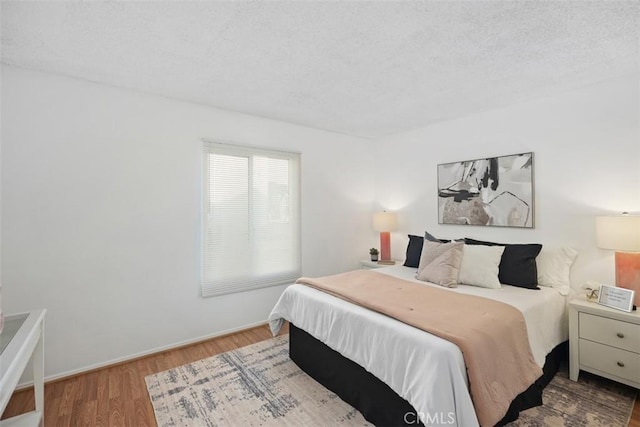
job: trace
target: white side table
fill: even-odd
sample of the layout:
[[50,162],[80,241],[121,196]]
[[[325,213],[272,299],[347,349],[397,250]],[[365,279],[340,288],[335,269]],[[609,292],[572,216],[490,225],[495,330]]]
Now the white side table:
[[3,331],[0,335],[0,344],[3,349],[0,355],[0,414],[4,411],[18,382],[30,359],[32,359],[35,397],[35,411],[7,419],[0,422],[0,427],[19,426],[38,426],[42,424],[44,411],[44,321],[46,310],[36,310],[28,313],[14,315],[5,317],[5,325]]
[[640,313],[636,311],[630,313],[606,307],[582,298],[572,300],[569,304],[570,338],[570,379],[577,382],[580,370],[590,372],[640,389]]
[[[377,261],[372,261],[368,260],[364,259],[366,260],[360,260],[360,268],[363,269],[375,269],[379,268],[388,267],[391,265],[387,264],[380,264],[379,265]],[[399,265],[403,264],[399,261],[395,260],[395,265]]]

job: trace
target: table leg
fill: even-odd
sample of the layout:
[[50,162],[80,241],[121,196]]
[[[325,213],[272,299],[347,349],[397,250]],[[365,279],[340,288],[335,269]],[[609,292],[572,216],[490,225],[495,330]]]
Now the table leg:
[[40,336],[37,344],[34,350],[32,362],[33,362],[33,373],[35,404],[35,410],[41,412],[42,417],[39,425],[43,425],[44,413],[44,318],[40,327]]

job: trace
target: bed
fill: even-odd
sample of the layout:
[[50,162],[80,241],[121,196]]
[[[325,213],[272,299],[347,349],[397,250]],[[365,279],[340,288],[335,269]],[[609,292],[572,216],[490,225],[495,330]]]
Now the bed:
[[[290,323],[290,356],[301,368],[362,412],[366,419],[378,425],[449,425],[470,426],[479,425],[469,392],[465,363],[461,352],[455,344],[381,314],[356,305],[304,285],[294,284],[285,290],[269,317],[271,331],[276,335],[286,320]],[[534,291],[506,285],[499,289],[488,289],[461,285],[449,291],[486,297],[515,306],[523,314],[527,327],[528,338],[536,364],[544,368],[545,375],[527,391],[513,401],[504,421],[516,418],[519,410],[541,404],[541,391],[557,368],[556,362],[562,343],[568,339],[565,298],[555,288],[543,288]],[[401,266],[392,266],[376,270],[376,273],[395,277],[428,286],[437,286],[414,279],[417,269]]]

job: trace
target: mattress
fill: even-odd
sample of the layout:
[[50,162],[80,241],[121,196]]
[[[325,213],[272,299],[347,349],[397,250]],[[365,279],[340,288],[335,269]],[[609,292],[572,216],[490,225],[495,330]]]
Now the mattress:
[[[407,400],[417,411],[422,421],[437,419],[454,419],[456,423],[449,425],[474,426],[478,423],[469,393],[464,359],[458,347],[447,341],[386,316],[353,304],[303,285],[291,285],[284,292],[269,316],[269,322],[272,333],[277,334],[286,319],[342,355],[352,360],[384,382],[400,396]],[[566,319],[566,300],[556,289],[550,288],[531,290],[508,286],[496,290],[461,285],[453,289],[437,287],[441,289],[489,298],[512,305],[523,313],[527,326],[527,333],[535,360],[542,368],[546,356],[556,345],[568,339],[568,325]],[[386,274],[428,286],[437,286],[428,283],[414,280],[416,269],[402,266],[392,266],[375,270],[381,274]]]

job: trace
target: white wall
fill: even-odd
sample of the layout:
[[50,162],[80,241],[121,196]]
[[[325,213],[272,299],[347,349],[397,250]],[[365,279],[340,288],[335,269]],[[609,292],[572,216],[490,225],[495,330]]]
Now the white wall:
[[204,336],[264,321],[284,287],[280,286],[242,293],[204,299],[199,296],[201,137],[302,152],[302,254],[304,275],[321,275],[354,269],[369,247],[372,198],[371,169],[373,162],[364,140],[71,79],[65,77],[2,66],[2,275],[4,312],[13,313],[43,307],[48,309],[46,324],[46,375],[54,376]]
[[[283,286],[206,299],[199,298],[200,210],[200,137],[301,152],[303,167],[303,275],[329,274],[354,268],[370,246],[378,246],[376,234],[370,229],[372,206],[400,212],[399,231],[393,234],[393,257],[403,258],[407,235],[428,231],[443,237],[465,236],[509,242],[540,242],[548,246],[571,245],[581,251],[573,273],[576,285],[586,280],[613,282],[613,252],[595,248],[594,215],[625,210],[640,212],[640,119],[638,75],[617,79],[554,97],[441,123],[374,142],[104,86],[58,76],[2,66],[2,113],[1,203],[3,309],[8,313],[47,307],[46,372],[51,377],[265,320]],[[526,151],[535,152],[535,230],[437,225],[436,164]]]
[[[441,238],[474,237],[480,239],[507,242],[538,242],[550,247],[566,245],[579,249],[580,254],[573,271],[573,284],[578,287],[588,279],[614,283],[613,251],[596,249],[595,234],[595,215],[627,211],[640,213],[640,119],[638,74],[609,81],[549,98],[445,122],[376,141],[376,170],[387,172],[377,178],[375,198],[382,208],[399,211],[399,231],[393,234],[392,252],[397,256],[404,254],[407,233],[421,234],[426,230]],[[437,164],[478,158],[511,154],[534,151],[535,209],[535,229],[513,229],[493,227],[438,225],[437,208]]]

